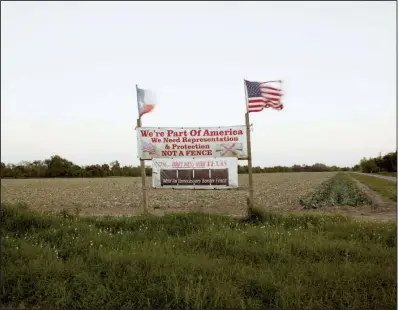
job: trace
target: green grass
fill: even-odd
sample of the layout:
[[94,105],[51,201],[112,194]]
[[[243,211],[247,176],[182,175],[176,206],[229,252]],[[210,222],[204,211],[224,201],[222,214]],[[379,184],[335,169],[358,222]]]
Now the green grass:
[[396,202],[397,200],[397,184],[396,182],[383,179],[376,177],[358,174],[352,173],[349,175],[351,176],[367,186],[374,191],[380,195],[383,200],[387,202],[391,201]]
[[390,176],[397,177],[397,172],[381,172],[377,173],[374,173],[379,175]]
[[357,206],[371,204],[371,202],[365,195],[356,185],[354,182],[346,173],[340,172],[330,179],[321,184],[315,191],[309,195],[304,197],[299,200],[300,204],[307,208],[318,208],[328,206],[337,206],[342,205]]
[[39,214],[22,205],[3,205],[1,222],[2,242],[2,262],[1,305],[12,308],[36,307],[49,308],[135,308],[139,309],[160,308],[196,308],[205,309],[224,308],[257,309],[261,308],[332,309],[364,308],[375,309],[396,308],[396,223],[355,222],[343,216],[296,215],[254,211],[250,219],[237,219],[218,215],[194,214],[168,215],[164,217],[145,216],[133,218],[80,218],[64,213],[60,215]]

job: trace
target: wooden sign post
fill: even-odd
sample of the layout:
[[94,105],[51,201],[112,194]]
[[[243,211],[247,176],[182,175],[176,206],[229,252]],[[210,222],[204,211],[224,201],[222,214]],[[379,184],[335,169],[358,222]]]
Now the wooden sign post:
[[245,99],[245,104],[246,108],[245,119],[246,128],[247,142],[248,165],[249,183],[249,209],[253,209],[254,205],[254,188],[253,183],[252,166],[252,162],[251,141],[251,130],[249,114],[247,88],[245,83],[245,79],[244,78]]
[[247,138],[247,145],[248,159],[247,157],[248,162],[248,166],[249,184],[249,208],[253,209],[254,205],[254,190],[253,183],[252,164],[251,143],[251,136],[250,131],[251,129],[249,117],[249,113],[247,111],[245,115],[245,119],[247,134],[246,132]]
[[[147,195],[146,180],[145,161],[144,159],[140,158],[141,174],[142,184],[143,204],[144,213],[146,214],[148,211],[148,202]],[[141,115],[139,115],[139,117],[137,120],[137,128],[143,127],[142,126]],[[136,84],[137,101],[137,105],[139,105],[138,98],[138,85]]]
[[[141,173],[142,185],[143,203],[143,207],[145,215],[148,211],[148,201],[147,196],[146,179],[145,160],[140,158]],[[142,126],[141,118],[138,118],[137,121],[137,128],[143,127]]]

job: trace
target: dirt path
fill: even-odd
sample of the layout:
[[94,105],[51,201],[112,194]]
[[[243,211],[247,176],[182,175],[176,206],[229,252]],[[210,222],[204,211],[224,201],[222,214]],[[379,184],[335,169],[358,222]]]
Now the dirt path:
[[370,176],[383,179],[396,182],[397,180],[397,178],[392,176],[377,175],[377,174],[366,173],[352,172],[354,173],[362,175]]
[[364,206],[359,208],[357,207],[343,206],[341,207],[329,207],[325,208],[320,212],[334,214],[339,213],[343,215],[348,216],[360,220],[383,221],[396,221],[396,211],[388,210],[379,210],[374,208],[374,206]]
[[301,206],[298,206],[277,210],[283,213],[290,212],[298,214],[303,213],[308,213],[322,215],[332,215],[339,214],[353,218],[357,220],[382,221],[396,221],[396,210],[378,208],[373,205],[366,205],[361,207],[343,206],[332,206],[324,207],[317,209],[305,209]]
[[392,202],[387,202],[380,197],[379,195],[364,184],[353,178],[352,179],[358,187],[368,198],[371,202],[371,205],[367,205],[358,207],[346,206],[335,206],[325,207],[318,209],[305,209],[300,206],[293,207],[285,209],[284,211],[293,212],[305,212],[323,214],[334,214],[338,213],[359,220],[382,221],[397,221],[397,207],[396,203]]
[[371,200],[374,207],[378,209],[388,207],[388,205],[377,193],[372,190],[366,185],[360,182],[359,180],[352,178],[352,179],[356,184],[359,189],[367,196],[367,198]]
[[380,220],[384,221],[391,220],[396,221],[397,211],[396,213],[397,207],[396,203],[392,202],[387,202],[380,197],[377,193],[372,190],[367,186],[356,179],[352,178],[358,187],[372,202],[372,206],[366,206],[358,208],[347,207],[345,210],[348,215],[357,218],[372,220]]

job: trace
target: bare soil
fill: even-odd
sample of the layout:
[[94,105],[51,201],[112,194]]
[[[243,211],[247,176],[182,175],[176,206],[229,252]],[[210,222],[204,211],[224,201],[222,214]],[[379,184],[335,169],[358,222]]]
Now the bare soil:
[[396,210],[383,210],[375,209],[374,206],[367,205],[360,207],[343,206],[335,207],[327,207],[320,211],[316,210],[303,210],[303,212],[312,212],[329,213],[340,214],[358,219],[365,220],[393,221],[396,221]]
[[[58,211],[63,209],[72,210],[79,209],[81,215],[136,215],[142,213],[142,194],[140,178],[117,177],[111,178],[52,179],[1,179],[1,201],[14,203],[23,202],[36,209],[46,211]],[[213,212],[227,214],[246,214],[246,198],[249,193],[245,190],[172,190],[150,189],[148,193],[150,212],[162,214],[173,212],[188,212],[192,211]],[[254,174],[255,199],[257,204],[266,207],[284,207],[296,204],[301,196],[312,191],[324,181],[334,175],[334,173],[277,173],[273,174]],[[248,188],[248,175],[239,175],[239,186]],[[145,180],[150,187],[151,177]]]
[[[71,179],[31,179],[19,180],[1,179],[1,202],[9,202],[13,203],[24,202],[36,210],[58,212],[65,209],[71,212],[77,212],[83,216],[132,216],[142,214],[142,194],[140,178],[116,177],[115,178]],[[282,210],[288,212],[314,212],[333,213],[337,212],[357,218],[376,220],[396,220],[396,205],[383,202],[380,197],[364,185],[358,182],[359,187],[372,199],[372,206],[356,207],[332,207],[324,208],[320,211],[314,210],[303,210],[298,203],[299,198],[314,191],[318,185],[336,173],[270,173],[270,174],[254,174],[255,198],[256,204],[268,209]],[[236,216],[245,216],[247,208],[246,201],[248,193],[244,190],[203,190],[199,191],[185,190],[160,190],[148,189],[149,212],[158,215],[180,212],[199,212],[218,213]],[[239,175],[239,186],[248,187],[248,175]],[[150,187],[151,178],[146,178],[147,183]]]

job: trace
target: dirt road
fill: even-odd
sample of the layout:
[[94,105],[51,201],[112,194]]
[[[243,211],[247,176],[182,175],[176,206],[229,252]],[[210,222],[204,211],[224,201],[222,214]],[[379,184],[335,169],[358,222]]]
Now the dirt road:
[[383,179],[386,179],[387,180],[396,182],[397,180],[397,178],[392,176],[387,176],[374,174],[368,173],[361,173],[355,172],[353,173],[364,175],[371,176]]

